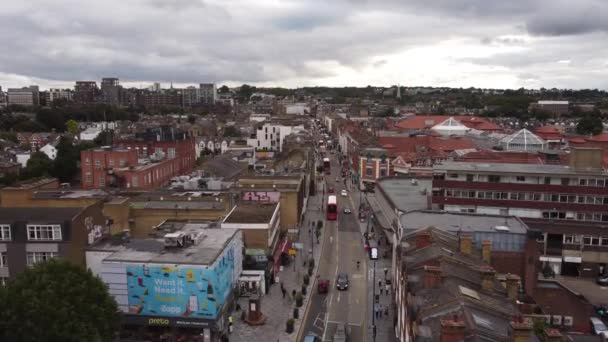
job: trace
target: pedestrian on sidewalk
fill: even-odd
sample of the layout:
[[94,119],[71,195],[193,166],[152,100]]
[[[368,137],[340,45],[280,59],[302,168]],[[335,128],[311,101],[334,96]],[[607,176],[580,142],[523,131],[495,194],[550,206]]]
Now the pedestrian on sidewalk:
[[379,308],[380,307],[376,306],[374,308],[375,313],[375,317],[378,318],[379,318]]
[[384,270],[385,280],[387,278],[388,270],[389,269],[385,267]]
[[380,278],[378,281],[378,286],[381,291],[382,288],[382,281]]
[[280,285],[281,290],[283,298],[284,299],[286,295],[286,291],[287,292],[284,286],[283,282],[281,282]]
[[385,284],[385,290],[387,297],[390,293],[390,286],[389,284]]
[[379,318],[382,318],[383,310],[382,305],[379,305],[378,312],[379,310]]
[[294,299],[296,295],[296,291],[294,288],[292,291],[292,296]]

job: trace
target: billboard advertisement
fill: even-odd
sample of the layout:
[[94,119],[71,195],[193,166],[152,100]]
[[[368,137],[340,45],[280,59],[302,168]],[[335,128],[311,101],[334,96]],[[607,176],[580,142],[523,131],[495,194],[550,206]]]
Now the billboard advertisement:
[[216,319],[234,286],[235,258],[235,244],[230,244],[211,266],[195,265],[143,264],[130,264],[126,266],[127,276],[129,314],[207,319]]

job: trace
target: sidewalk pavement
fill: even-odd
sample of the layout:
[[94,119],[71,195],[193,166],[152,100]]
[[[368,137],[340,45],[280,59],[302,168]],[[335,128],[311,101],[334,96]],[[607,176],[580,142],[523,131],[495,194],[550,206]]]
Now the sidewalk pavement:
[[[262,313],[268,317],[264,325],[253,327],[240,320],[241,311],[233,312],[234,330],[229,336],[230,341],[245,341],[292,342],[296,340],[305,315],[305,311],[310,300],[318,267],[322,244],[317,244],[307,230],[311,227],[311,222],[324,221],[324,212],[318,210],[323,197],[319,194],[309,197],[301,233],[298,242],[303,243],[304,249],[296,256],[296,260],[275,275],[284,286],[288,294],[283,298],[279,282],[270,286],[269,293],[261,297],[261,305]],[[313,256],[315,260],[314,273],[308,286],[303,305],[299,310],[299,318],[295,320],[294,332],[290,334],[285,333],[287,319],[292,318],[296,300],[290,299],[292,290],[300,291],[303,283],[303,277],[308,268],[302,264],[308,259],[311,246],[311,239],[314,244]],[[248,311],[248,298],[239,298],[238,302],[242,310]],[[323,242],[323,234],[318,239]],[[326,229],[321,229],[322,234]]]

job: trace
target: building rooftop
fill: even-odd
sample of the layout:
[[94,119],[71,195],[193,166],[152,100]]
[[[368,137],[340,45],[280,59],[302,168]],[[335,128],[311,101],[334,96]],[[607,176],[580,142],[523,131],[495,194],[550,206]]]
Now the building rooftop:
[[429,209],[428,195],[432,187],[432,180],[429,178],[422,178],[416,179],[415,184],[411,183],[413,178],[399,178],[395,177],[382,179],[377,182],[377,187],[387,198],[391,203],[394,208],[404,212],[415,210]]
[[204,201],[178,201],[164,200],[162,201],[135,201],[130,203],[131,208],[140,209],[169,209],[184,210],[219,209],[223,209],[224,205],[220,202]]
[[240,230],[225,228],[223,229],[199,229],[197,239],[199,242],[184,248],[165,248],[163,239],[132,239],[119,242],[115,241],[102,243],[89,248],[89,250],[98,251],[115,251],[103,261],[171,264],[208,265],[212,264],[228,244]]
[[452,162],[448,161],[434,166],[433,171],[444,171],[448,172],[453,171],[490,172],[497,172],[523,174],[554,175],[575,175],[588,174],[608,176],[607,172],[603,170],[600,171],[596,169],[575,169],[565,165],[548,165],[530,164],[508,163],[481,163],[459,162]]
[[70,220],[79,214],[84,208],[58,208],[28,207],[18,208],[5,207],[0,209],[0,222],[18,221],[35,222],[43,223],[56,222]]
[[[401,225],[407,230],[416,230],[431,225],[441,230],[447,231],[455,233],[460,232],[498,232],[516,234],[526,234],[528,229],[527,225],[517,217],[509,216],[463,213],[454,213],[442,211],[430,211],[414,211],[402,214],[400,218]],[[506,227],[509,229],[499,228],[496,227]]]
[[271,220],[275,211],[276,211],[279,204],[277,203],[241,203],[236,206],[227,216],[222,223],[269,223]]
[[71,198],[73,199],[78,198],[102,198],[108,195],[105,191],[97,189],[91,190],[47,190],[37,191],[33,193],[33,198],[42,199],[62,198],[66,199]]

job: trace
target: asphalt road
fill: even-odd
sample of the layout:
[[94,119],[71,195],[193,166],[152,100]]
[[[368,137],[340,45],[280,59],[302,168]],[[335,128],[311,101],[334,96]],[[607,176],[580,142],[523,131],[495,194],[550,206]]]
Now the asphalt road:
[[[325,177],[328,186],[334,187],[338,200],[339,210],[338,221],[325,221],[324,229],[330,234],[324,234],[324,246],[320,261],[318,273],[320,279],[329,279],[331,284],[328,294],[319,294],[314,289],[310,308],[304,324],[304,335],[313,334],[321,337],[323,341],[332,341],[338,324],[346,324],[349,341],[357,342],[366,341],[367,337],[366,327],[367,323],[367,259],[363,247],[362,238],[356,217],[356,211],[350,198],[341,196],[340,191],[345,188],[343,182],[336,183],[336,175],[340,175],[335,155],[330,155],[332,160],[332,170],[331,175]],[[337,290],[335,284],[336,277],[339,272],[348,273],[350,282],[349,289],[345,291]],[[342,213],[345,207],[350,208],[353,213],[349,214]],[[360,267],[357,271],[356,262],[361,261]],[[326,191],[325,196],[329,196]]]

